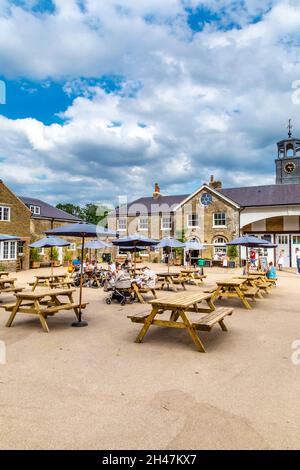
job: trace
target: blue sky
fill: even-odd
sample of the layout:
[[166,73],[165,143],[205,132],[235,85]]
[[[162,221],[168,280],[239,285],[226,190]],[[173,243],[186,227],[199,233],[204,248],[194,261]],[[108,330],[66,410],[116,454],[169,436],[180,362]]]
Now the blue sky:
[[155,181],[159,182],[164,194],[185,193],[196,189],[213,174],[227,186],[266,184],[274,182],[274,159],[276,155],[276,142],[286,134],[285,123],[290,116],[300,134],[299,105],[292,100],[292,83],[300,79],[299,34],[300,6],[298,1],[218,0],[129,0],[100,2],[96,0],[0,0],[0,79],[6,83],[6,105],[0,105],[0,163],[1,177],[16,193],[43,198],[51,202],[68,201],[83,203],[91,201],[114,201],[118,194],[127,194],[130,199],[151,193]]

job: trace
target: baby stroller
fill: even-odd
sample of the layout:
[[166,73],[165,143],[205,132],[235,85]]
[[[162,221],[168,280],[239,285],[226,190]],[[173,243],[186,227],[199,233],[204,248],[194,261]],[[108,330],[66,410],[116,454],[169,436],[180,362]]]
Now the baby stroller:
[[122,305],[124,305],[127,303],[132,303],[135,297],[131,289],[131,279],[129,273],[123,272],[116,280],[112,277],[108,282],[107,287],[107,291],[110,291],[110,295],[106,299],[106,304],[111,304],[114,299]]

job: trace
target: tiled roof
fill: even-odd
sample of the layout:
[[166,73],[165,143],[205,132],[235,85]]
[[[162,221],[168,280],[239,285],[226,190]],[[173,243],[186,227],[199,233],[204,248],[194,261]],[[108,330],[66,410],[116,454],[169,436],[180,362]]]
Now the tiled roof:
[[[138,212],[141,214],[153,214],[161,212],[168,212],[177,206],[181,202],[190,195],[186,194],[185,195],[181,195],[161,196],[156,199],[152,197],[143,197],[136,200],[128,204],[127,209],[127,215],[135,216]],[[117,208],[116,213],[118,216],[119,208]],[[113,215],[112,213],[109,215]]]
[[70,221],[74,222],[76,221],[80,221],[81,219],[68,213],[53,206],[45,202],[38,199],[26,197],[19,196],[19,198],[25,205],[29,207],[30,205],[39,206],[40,208],[40,214],[38,215],[33,214],[32,217],[35,218],[45,218],[59,220]]
[[234,188],[230,188],[218,190],[223,195],[231,199],[243,207],[265,206],[284,205],[295,205],[300,204],[300,184],[275,184],[273,185],[257,186]]

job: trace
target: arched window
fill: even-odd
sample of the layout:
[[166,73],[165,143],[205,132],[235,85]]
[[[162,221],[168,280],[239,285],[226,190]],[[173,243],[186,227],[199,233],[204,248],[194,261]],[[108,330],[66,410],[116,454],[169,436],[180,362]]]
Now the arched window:
[[226,246],[227,240],[225,237],[221,236],[216,236],[213,241],[214,247],[214,258],[217,259],[221,259],[227,252],[227,248]]

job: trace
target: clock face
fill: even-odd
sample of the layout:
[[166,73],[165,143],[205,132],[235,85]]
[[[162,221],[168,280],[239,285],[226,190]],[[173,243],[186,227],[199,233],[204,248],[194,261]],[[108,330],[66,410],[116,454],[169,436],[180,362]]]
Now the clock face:
[[212,198],[211,194],[207,193],[203,193],[200,199],[200,203],[204,206],[207,206],[211,204],[212,202]]
[[284,171],[287,173],[292,173],[295,169],[295,164],[291,162],[287,163],[284,167]]

